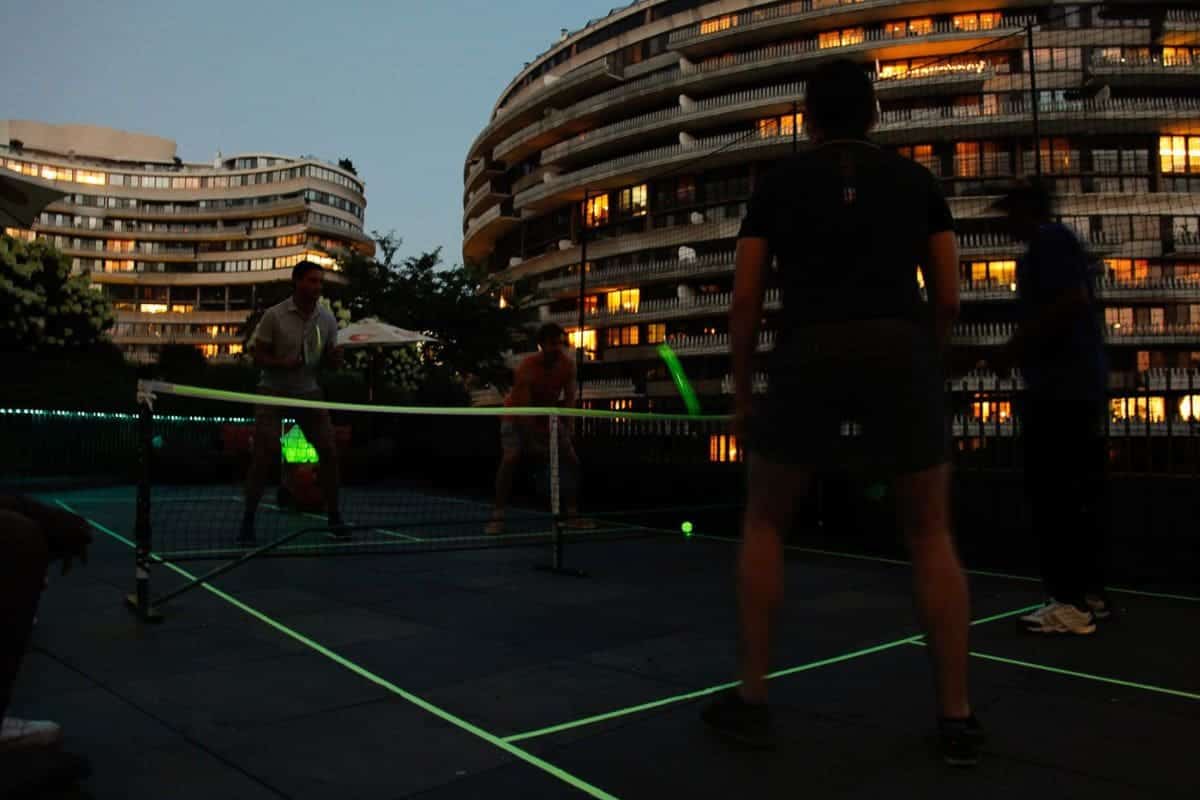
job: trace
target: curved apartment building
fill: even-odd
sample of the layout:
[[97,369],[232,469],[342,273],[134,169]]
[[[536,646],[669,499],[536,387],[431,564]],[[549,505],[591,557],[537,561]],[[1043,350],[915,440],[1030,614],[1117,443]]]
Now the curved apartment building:
[[30,231],[7,229],[9,235],[46,239],[70,258],[75,272],[89,274],[95,287],[111,298],[117,313],[112,338],[132,360],[152,361],[163,343],[193,344],[214,360],[240,354],[244,322],[258,304],[280,293],[278,286],[264,292],[265,285],[289,281],[291,268],[305,258],[333,268],[335,253],[350,248],[372,253],[374,245],[363,233],[365,186],[352,171],[308,157],[293,158],[259,152],[220,157],[208,164],[182,163],[172,140],[92,126],[54,125],[23,121],[0,121],[0,167],[49,181],[67,194],[43,212]]
[[[1007,237],[990,203],[1014,177],[1040,172],[1054,181],[1063,221],[1076,229],[1107,268],[1102,287],[1117,386],[1163,382],[1177,393],[1137,399],[1113,413],[1154,422],[1200,410],[1200,400],[1189,393],[1200,381],[1200,14],[1188,3],[1067,4],[1045,0],[793,0],[788,2],[640,0],[563,37],[513,79],[470,148],[464,171],[464,258],[485,265],[506,301],[539,306],[542,318],[561,322],[587,351],[587,399],[616,409],[672,408],[677,393],[655,352],[657,342],[671,341],[701,395],[718,408],[729,390],[727,322],[736,232],[755,183],[772,163],[803,146],[804,82],[815,66],[835,57],[858,60],[875,76],[883,113],[874,140],[924,164],[942,179],[958,223],[964,315],[954,343],[983,349],[1002,343],[1011,331],[1018,244]],[[996,385],[995,376],[976,376],[956,384],[966,420],[1003,423],[1011,419],[1010,403],[970,403],[971,390]],[[762,349],[770,349],[779,295],[769,293]],[[584,331],[579,331],[580,267],[584,261]]]

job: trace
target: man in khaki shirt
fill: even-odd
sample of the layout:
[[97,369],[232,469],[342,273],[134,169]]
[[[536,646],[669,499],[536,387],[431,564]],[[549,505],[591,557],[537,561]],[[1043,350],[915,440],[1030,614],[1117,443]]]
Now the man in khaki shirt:
[[[315,263],[304,260],[293,269],[293,296],[265,311],[250,342],[255,364],[262,369],[259,393],[305,400],[322,400],[323,394],[317,381],[317,372],[322,366],[336,367],[341,364],[341,349],[336,344],[338,328],[333,313],[319,302],[323,286],[323,269]],[[263,494],[269,470],[278,451],[281,421],[285,411],[296,419],[305,437],[313,446],[319,456],[319,479],[328,514],[329,524],[335,538],[348,539],[351,535],[341,516],[338,496],[340,483],[334,432],[328,410],[257,405],[253,460],[249,471],[245,493],[245,511],[238,539],[239,544],[253,544],[255,540],[255,515]]]

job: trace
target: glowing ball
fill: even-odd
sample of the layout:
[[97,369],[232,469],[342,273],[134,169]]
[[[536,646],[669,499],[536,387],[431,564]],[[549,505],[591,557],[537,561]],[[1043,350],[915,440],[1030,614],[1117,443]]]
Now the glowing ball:
[[690,536],[694,533],[694,528],[693,524],[689,521],[682,522],[681,529],[685,535]]

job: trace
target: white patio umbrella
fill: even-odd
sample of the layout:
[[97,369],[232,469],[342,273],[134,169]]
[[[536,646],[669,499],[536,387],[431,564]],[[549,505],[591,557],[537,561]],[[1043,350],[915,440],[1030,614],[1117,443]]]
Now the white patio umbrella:
[[375,318],[368,318],[349,325],[338,333],[337,345],[348,348],[365,347],[389,347],[424,342],[436,342],[436,339],[422,334],[385,323]]
[[376,381],[382,356],[383,348],[438,341],[432,337],[385,323],[375,318],[368,318],[351,324],[339,331],[337,345],[346,348],[373,348],[368,371],[368,401],[373,403]]
[[0,226],[29,229],[45,207],[68,194],[47,182],[15,173],[6,169],[0,169]]

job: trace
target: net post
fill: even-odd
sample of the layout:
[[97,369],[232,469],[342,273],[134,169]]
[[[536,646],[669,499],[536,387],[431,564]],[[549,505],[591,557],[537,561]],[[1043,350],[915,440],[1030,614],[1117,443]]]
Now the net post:
[[162,617],[151,604],[150,581],[150,570],[152,546],[151,507],[151,479],[153,467],[154,425],[153,398],[145,384],[139,381],[138,392],[138,473],[136,493],[135,528],[135,589],[133,594],[127,596],[126,603],[141,622],[157,623],[162,621]]
[[549,430],[549,485],[552,532],[552,556],[550,565],[538,565],[536,569],[554,574],[575,577],[587,577],[585,572],[567,568],[564,564],[564,536],[563,532],[564,522],[561,504],[561,485],[560,474],[561,468],[559,419],[557,415],[551,415],[548,420]]

